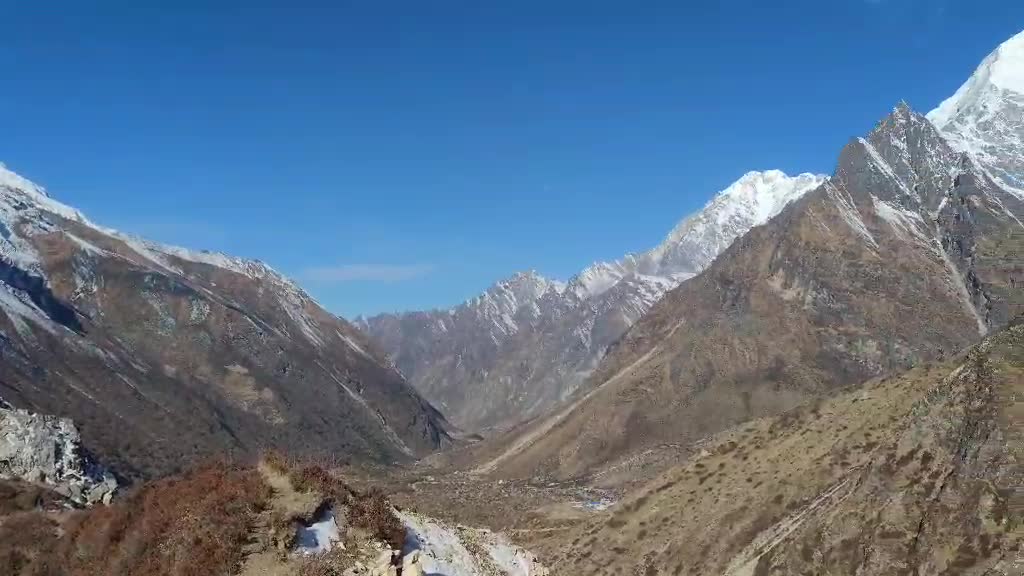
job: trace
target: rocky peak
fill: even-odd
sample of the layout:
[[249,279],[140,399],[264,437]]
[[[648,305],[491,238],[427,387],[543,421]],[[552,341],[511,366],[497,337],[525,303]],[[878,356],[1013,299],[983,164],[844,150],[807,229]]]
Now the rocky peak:
[[[923,116],[910,109],[905,103],[901,102],[890,114],[880,121],[866,137],[853,140],[841,154],[837,174],[839,180],[851,184],[850,179],[859,180],[847,189],[869,192],[877,199],[912,210],[926,209],[930,212],[937,209],[956,175],[950,168],[957,166],[958,153],[951,149],[931,123]],[[860,182],[861,177],[869,180]]]

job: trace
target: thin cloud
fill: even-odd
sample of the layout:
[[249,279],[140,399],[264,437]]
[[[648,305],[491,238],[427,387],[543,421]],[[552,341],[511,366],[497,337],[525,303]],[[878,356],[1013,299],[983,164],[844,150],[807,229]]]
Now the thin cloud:
[[344,265],[307,268],[301,276],[315,282],[328,283],[367,282],[397,282],[406,281],[422,277],[432,272],[434,267],[428,264],[400,265],[372,264],[359,264],[357,265]]

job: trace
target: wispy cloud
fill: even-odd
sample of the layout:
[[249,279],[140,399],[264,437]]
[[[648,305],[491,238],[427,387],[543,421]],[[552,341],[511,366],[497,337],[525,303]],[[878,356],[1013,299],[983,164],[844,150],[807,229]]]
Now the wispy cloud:
[[353,264],[333,266],[315,267],[305,269],[302,273],[303,277],[313,282],[330,283],[365,282],[399,282],[415,279],[426,275],[434,271],[434,266],[427,264],[397,265],[375,264]]

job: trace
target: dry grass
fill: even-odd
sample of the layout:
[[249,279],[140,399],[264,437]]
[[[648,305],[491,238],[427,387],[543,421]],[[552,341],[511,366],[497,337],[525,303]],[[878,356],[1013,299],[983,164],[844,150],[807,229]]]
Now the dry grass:
[[[406,531],[381,491],[358,492],[319,466],[290,461],[277,454],[268,454],[259,469],[214,462],[180,477],[161,480],[143,486],[111,506],[82,511],[53,513],[39,508],[50,502],[44,492],[0,486],[0,537],[0,574],[15,576],[150,576],[154,575],[183,576],[236,573],[256,542],[270,529],[294,536],[296,520],[306,520],[321,505],[331,503],[347,511],[349,525],[400,550]],[[329,554],[302,562],[298,567],[302,575],[327,576],[340,573],[351,560],[342,554]],[[297,507],[277,515],[279,492],[268,480],[268,469],[296,502],[316,502],[316,506]],[[268,516],[280,516],[280,528],[267,523]]]
[[0,525],[4,551],[0,553],[4,574],[32,576],[148,576],[152,575],[187,576],[199,574],[227,574],[235,571],[241,559],[252,520],[267,504],[269,490],[255,470],[219,463],[206,465],[185,476],[157,481],[142,488],[114,505],[69,514],[60,525],[63,535],[56,539],[57,524],[40,511],[5,517]]
[[367,531],[370,536],[388,543],[394,549],[401,549],[404,543],[406,532],[404,526],[394,513],[391,503],[383,492],[376,488],[363,492],[358,491],[320,466],[288,458],[277,452],[268,452],[263,459],[263,464],[288,476],[295,490],[319,494],[327,501],[347,507],[349,522],[354,526]]

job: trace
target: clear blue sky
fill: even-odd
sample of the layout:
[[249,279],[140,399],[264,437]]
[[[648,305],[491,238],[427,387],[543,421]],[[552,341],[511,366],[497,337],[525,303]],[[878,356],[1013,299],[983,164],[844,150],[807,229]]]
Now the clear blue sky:
[[0,161],[38,182],[98,222],[163,241],[262,259],[296,279],[334,312],[346,314],[453,305],[513,271],[530,268],[563,279],[590,262],[650,247],[679,219],[749,169],[831,172],[838,150],[852,136],[865,132],[901,98],[924,112],[952,93],[992,48],[1024,27],[1024,1],[848,0],[679,2],[515,1],[163,2],[33,2],[2,0]]

